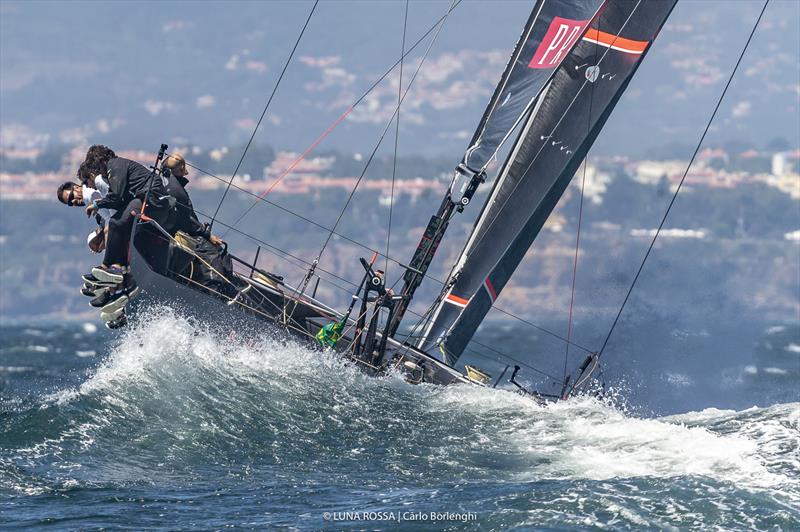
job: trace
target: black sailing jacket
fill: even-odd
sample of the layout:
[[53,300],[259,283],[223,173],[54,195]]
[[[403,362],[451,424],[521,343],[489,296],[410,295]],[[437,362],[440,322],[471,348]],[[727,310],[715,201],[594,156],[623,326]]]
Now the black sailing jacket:
[[[124,209],[133,198],[144,199],[150,185],[151,171],[137,162],[118,157],[110,159],[107,165],[108,170],[106,178],[109,184],[109,191],[107,195],[96,203],[97,208]],[[149,204],[154,208],[164,207],[168,205],[166,188],[160,175],[156,175],[153,184],[149,200]]]
[[194,210],[191,200],[185,188],[188,182],[187,178],[171,175],[168,180],[167,187],[168,193],[176,199],[176,216],[174,230],[173,232],[178,230],[182,231],[190,236],[200,236],[205,234],[206,230],[205,226],[199,221]]

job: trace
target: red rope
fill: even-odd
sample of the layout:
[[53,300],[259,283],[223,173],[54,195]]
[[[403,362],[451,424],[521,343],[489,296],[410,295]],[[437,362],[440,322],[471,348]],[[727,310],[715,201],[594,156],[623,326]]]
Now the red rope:
[[260,200],[267,196],[309,153],[320,144],[322,140],[338,126],[350,113],[353,109],[353,107],[349,107],[345,112],[322,133],[307,149],[284,170],[276,179],[265,192],[258,196]]

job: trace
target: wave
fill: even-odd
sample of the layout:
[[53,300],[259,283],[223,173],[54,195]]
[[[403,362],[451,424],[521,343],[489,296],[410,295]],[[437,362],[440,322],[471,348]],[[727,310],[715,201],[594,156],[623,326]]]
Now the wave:
[[770,493],[788,505],[800,502],[800,462],[797,436],[800,431],[800,403],[733,411],[712,409],[659,418],[632,417],[624,408],[586,397],[542,407],[510,391],[469,386],[408,386],[396,375],[373,380],[333,356],[315,351],[271,331],[216,330],[163,309],[136,323],[122,335],[96,370],[79,387],[58,391],[11,414],[3,432],[8,437],[0,461],[2,485],[23,492],[81,486],[180,483],[200,476],[204,466],[224,464],[241,476],[253,470],[270,470],[294,479],[314,472],[359,471],[377,485],[407,481],[428,484],[489,480],[519,483],[538,481],[602,481],[610,479],[652,479],[699,478],[742,489]]

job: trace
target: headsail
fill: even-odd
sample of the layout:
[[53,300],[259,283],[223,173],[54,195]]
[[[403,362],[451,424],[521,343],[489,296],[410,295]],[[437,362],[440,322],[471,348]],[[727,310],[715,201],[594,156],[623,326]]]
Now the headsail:
[[529,115],[456,264],[420,345],[424,350],[438,345],[452,364],[458,358],[541,229],[627,86],[635,71],[677,1],[614,0],[606,3],[558,69]]
[[390,330],[394,334],[414,293],[423,280],[451,217],[469,203],[478,186],[484,181],[484,171],[503,143],[517,127],[535,103],[542,89],[583,34],[589,22],[603,5],[604,0],[538,0],[535,5],[472,139],[461,161],[457,167],[449,189],[438,210],[431,218],[404,277],[403,295]]
[[582,35],[589,22],[605,0],[539,0],[534,7],[501,78],[464,155],[450,191],[453,200],[458,203],[466,190],[471,176],[482,172],[493,158],[501,145],[519,124],[547,81]]

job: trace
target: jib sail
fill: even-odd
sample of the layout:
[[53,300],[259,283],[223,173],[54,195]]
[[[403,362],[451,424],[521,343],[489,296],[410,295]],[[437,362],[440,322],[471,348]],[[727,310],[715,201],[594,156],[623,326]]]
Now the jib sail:
[[535,5],[472,139],[456,170],[447,194],[437,212],[431,218],[404,277],[403,298],[395,315],[391,333],[396,330],[414,293],[422,281],[452,216],[468,205],[478,186],[484,181],[486,168],[504,142],[519,125],[535,103],[544,86],[584,33],[589,22],[603,5],[604,0],[538,0]]
[[[525,118],[523,127],[499,175],[468,240],[454,267],[420,345],[424,349],[439,348],[451,364],[456,361],[533,242],[590,148],[677,0],[614,0],[605,3],[558,68]],[[547,47],[544,40],[538,47]]]
[[471,170],[477,172],[485,168],[502,142],[512,131],[538,94],[547,80],[582,35],[586,26],[602,4],[603,0],[540,0],[535,6],[508,63],[465,154],[462,163]]

